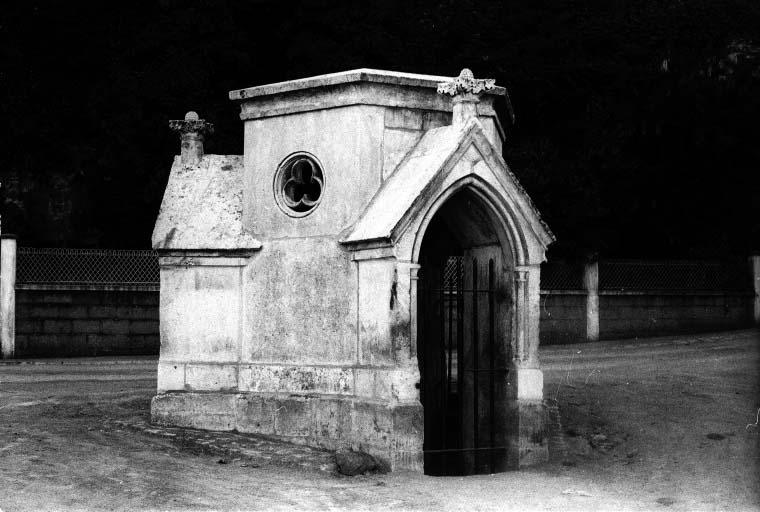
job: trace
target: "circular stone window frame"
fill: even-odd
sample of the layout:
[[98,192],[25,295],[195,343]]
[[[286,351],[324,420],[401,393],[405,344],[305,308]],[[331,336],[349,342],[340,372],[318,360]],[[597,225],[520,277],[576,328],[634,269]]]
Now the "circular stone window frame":
[[[282,212],[291,217],[296,218],[306,217],[315,211],[320,205],[324,196],[326,187],[326,183],[324,167],[319,159],[311,153],[304,151],[298,151],[287,156],[280,162],[274,175],[273,184],[273,192],[276,203]],[[283,198],[284,192],[284,183],[282,183],[282,176],[295,160],[301,159],[302,157],[312,161],[312,164],[318,168],[321,174],[322,189],[319,197],[316,201],[314,205],[307,210],[302,212],[295,210],[288,205]]]

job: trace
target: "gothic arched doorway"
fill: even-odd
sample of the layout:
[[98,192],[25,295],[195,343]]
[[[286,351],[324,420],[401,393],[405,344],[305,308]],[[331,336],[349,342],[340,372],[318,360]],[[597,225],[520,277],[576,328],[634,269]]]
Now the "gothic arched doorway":
[[460,475],[499,472],[509,468],[508,374],[513,333],[512,269],[514,260],[493,210],[475,193],[465,188],[451,196],[432,217],[423,236],[418,261],[420,265],[417,298],[417,354],[421,377],[420,396],[424,411],[424,471],[432,475]]

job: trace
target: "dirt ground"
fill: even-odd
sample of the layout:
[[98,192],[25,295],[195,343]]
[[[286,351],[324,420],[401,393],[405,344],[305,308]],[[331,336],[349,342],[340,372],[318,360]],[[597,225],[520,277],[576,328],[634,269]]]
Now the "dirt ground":
[[[524,471],[471,477],[430,477],[408,473],[351,477],[336,476],[328,463],[330,454],[238,436],[148,429],[149,401],[155,390],[155,359],[71,359],[0,364],[0,510],[36,510],[564,510],[760,510],[760,445],[755,416],[760,406],[760,341],[757,330],[716,334],[631,340],[541,348],[545,374],[545,397],[558,401],[564,434],[551,463]],[[249,456],[239,457],[224,448],[244,442],[249,439]]]

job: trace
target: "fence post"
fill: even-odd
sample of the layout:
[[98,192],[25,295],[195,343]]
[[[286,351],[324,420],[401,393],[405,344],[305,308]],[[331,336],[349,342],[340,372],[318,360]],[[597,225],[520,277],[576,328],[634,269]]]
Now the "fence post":
[[0,347],[3,359],[9,359],[14,357],[15,345],[15,295],[16,273],[16,250],[17,244],[15,236],[3,234],[0,238]]
[[760,254],[757,254],[750,256],[750,262],[753,280],[754,300],[754,316],[753,316],[755,324],[760,325]]
[[599,299],[598,292],[599,270],[598,261],[587,262],[584,268],[584,274],[583,279],[584,287],[587,292],[586,309],[586,341],[599,341]]

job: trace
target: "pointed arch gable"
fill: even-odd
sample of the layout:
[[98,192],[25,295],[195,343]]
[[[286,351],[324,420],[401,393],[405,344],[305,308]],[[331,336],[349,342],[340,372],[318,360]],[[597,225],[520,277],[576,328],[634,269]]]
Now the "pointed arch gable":
[[486,136],[479,121],[473,119],[461,128],[450,126],[429,131],[380,189],[357,223],[349,230],[341,242],[350,246],[394,247],[398,258],[408,261],[415,261],[419,254],[419,242],[414,242],[446,200],[458,192],[466,189],[473,193],[492,214],[501,233],[502,240],[515,250],[514,263],[518,265],[535,264],[543,261],[546,247],[554,238],[516,178]]
[[460,178],[448,186],[428,202],[423,209],[424,213],[418,218],[417,222],[412,223],[397,242],[397,256],[402,259],[418,263],[423,238],[431,221],[445,204],[454,196],[465,191],[473,195],[490,214],[492,226],[495,230],[501,246],[510,250],[510,261],[512,265],[523,265],[527,261],[528,253],[528,245],[524,235],[517,226],[507,204],[501,200],[500,195],[484,180],[473,173]]

